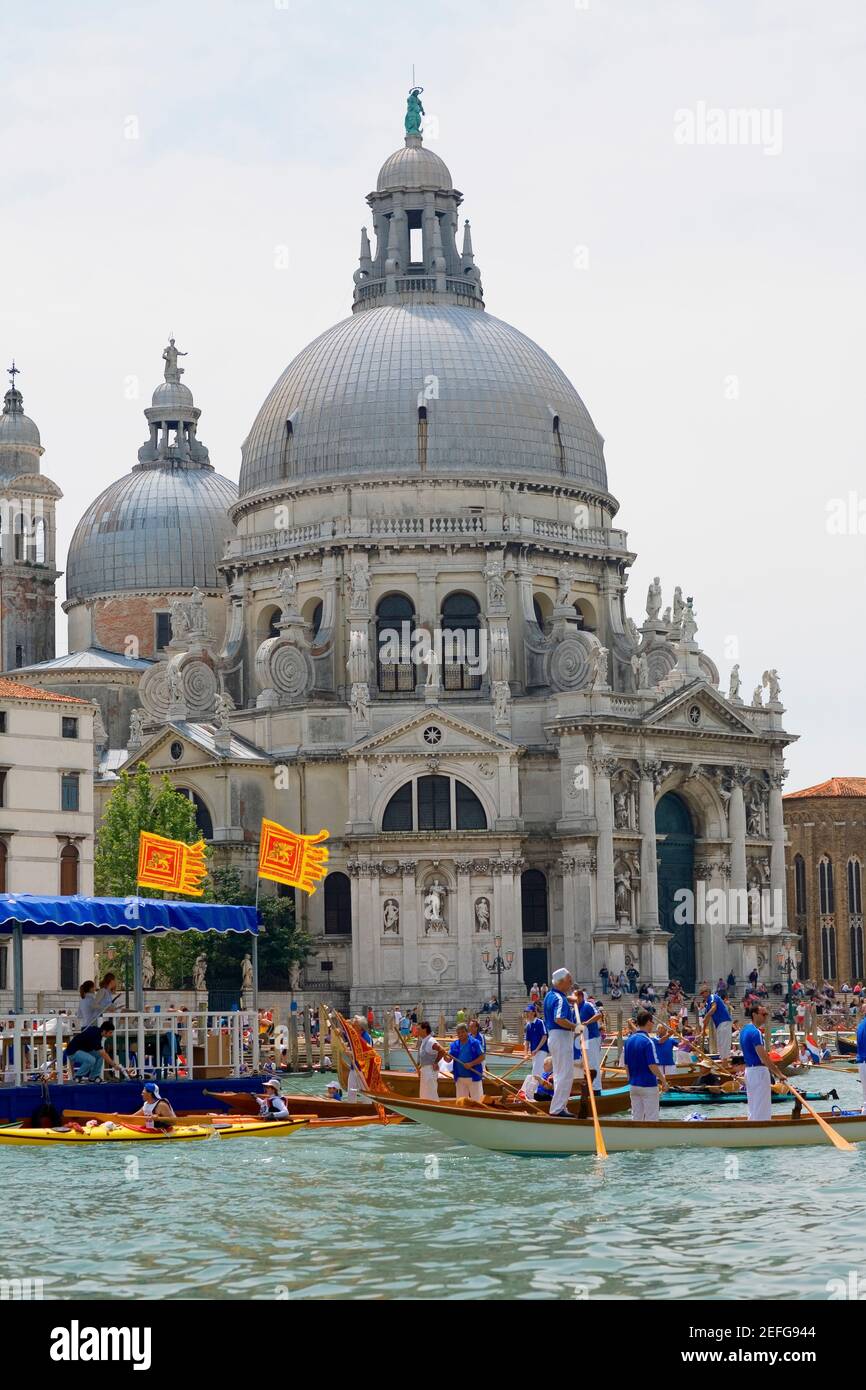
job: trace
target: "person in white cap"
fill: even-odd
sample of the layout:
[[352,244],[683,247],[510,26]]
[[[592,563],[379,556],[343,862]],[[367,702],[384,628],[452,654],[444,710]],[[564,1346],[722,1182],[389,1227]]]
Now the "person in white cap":
[[418,1048],[419,1094],[420,1100],[438,1100],[438,1087],[439,1065],[442,1060],[448,1058],[449,1054],[433,1035],[431,1025],[425,1020],[420,1023],[420,1040]]
[[338,1080],[334,1080],[329,1082],[326,1088],[326,1098],[330,1100],[342,1101],[343,1097],[343,1092]]
[[576,1019],[575,1010],[569,998],[573,988],[572,976],[566,968],[558,968],[552,974],[552,987],[544,997],[543,1016],[553,1068],[554,1089],[550,1107],[550,1117],[566,1116],[574,1078],[574,1053],[575,1035],[581,1031]]
[[158,1085],[154,1082],[150,1081],[144,1083],[142,1091],[142,1107],[134,1114],[146,1117],[146,1128],[166,1128],[169,1126],[157,1125],[157,1120],[175,1118],[175,1113],[170,1103],[161,1096]]
[[281,1094],[280,1081],[276,1078],[270,1078],[264,1083],[263,1094],[257,1097],[262,1118],[271,1119],[290,1119],[290,1113]]

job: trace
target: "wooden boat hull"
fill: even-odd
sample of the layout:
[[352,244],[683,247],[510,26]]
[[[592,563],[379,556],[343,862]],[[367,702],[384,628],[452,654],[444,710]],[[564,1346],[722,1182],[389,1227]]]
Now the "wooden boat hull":
[[856,1056],[857,1050],[856,1039],[837,1035],[836,1039],[837,1051],[840,1056]]
[[[307,1122],[307,1117],[292,1116],[290,1121],[270,1120],[262,1119],[260,1115],[253,1116],[196,1112],[177,1113],[173,1120],[160,1122],[168,1129],[158,1127],[157,1133],[200,1126],[219,1133],[220,1137],[237,1137],[241,1135],[277,1135],[291,1132]],[[96,1120],[100,1124],[111,1122],[120,1126],[129,1125],[134,1118],[130,1114],[64,1110],[64,1120],[83,1124],[90,1120]],[[144,1127],[144,1117],[135,1117],[135,1128]]]
[[[369,1116],[372,1108],[371,1103],[339,1101],[312,1096],[302,1096],[283,1093],[283,1098],[293,1119],[300,1117],[313,1117],[342,1119]],[[252,1096],[247,1096],[248,1105],[241,1105],[227,1111],[176,1111],[176,1117],[192,1123],[202,1123],[238,1121],[253,1121],[262,1119],[258,1104]],[[94,1111],[78,1111],[64,1108],[63,1115],[69,1119],[109,1118],[118,1123],[129,1119],[130,1115],[104,1114]]]
[[[521,1156],[564,1156],[595,1152],[594,1126],[592,1120],[566,1119],[463,1105],[404,1099],[390,1102],[397,1112],[427,1126],[451,1140],[495,1152]],[[608,1153],[680,1148],[748,1149],[770,1147],[831,1146],[820,1127],[812,1119],[780,1117],[760,1123],[740,1118],[651,1122],[616,1119],[603,1119],[601,1126]],[[841,1117],[827,1114],[828,1121],[850,1142],[866,1142],[866,1116]]]

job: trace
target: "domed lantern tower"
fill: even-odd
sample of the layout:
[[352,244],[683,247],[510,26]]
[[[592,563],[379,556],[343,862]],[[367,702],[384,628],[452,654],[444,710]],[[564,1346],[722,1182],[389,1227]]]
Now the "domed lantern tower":
[[62,493],[60,488],[40,472],[40,461],[44,451],[37,426],[23,411],[23,396],[14,382],[19,370],[13,361],[8,373],[12,384],[5,394],[0,424],[0,525],[2,529],[2,551],[0,557],[0,666],[4,672],[53,657],[55,648],[55,586],[59,573],[55,565],[55,506]]

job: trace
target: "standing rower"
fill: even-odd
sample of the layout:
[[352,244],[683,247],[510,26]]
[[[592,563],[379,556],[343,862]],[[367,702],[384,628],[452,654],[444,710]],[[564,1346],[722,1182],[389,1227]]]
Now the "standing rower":
[[[576,992],[578,1018],[585,1028],[585,1036],[587,1059],[592,1078],[593,1089],[598,1093],[602,1091],[601,1072],[601,1010],[589,999],[587,991],[579,987]],[[583,1054],[579,1039],[575,1044],[575,1058],[582,1063]]]
[[574,1078],[574,1044],[577,1025],[575,1010],[569,998],[573,985],[572,976],[566,968],[558,968],[552,974],[552,987],[544,997],[543,1008],[543,1018],[553,1070],[554,1090],[549,1114],[553,1117],[566,1115]]
[[483,1099],[483,1082],[484,1050],[480,1039],[471,1035],[465,1022],[458,1022],[455,1029],[456,1037],[450,1047],[450,1055],[453,1060],[456,1098],[470,1098],[480,1103]]
[[702,1025],[702,1045],[711,1019],[716,1027],[717,1052],[720,1060],[725,1061],[730,1057],[731,1049],[732,1018],[726,1002],[726,993],[723,989],[713,993],[708,992],[706,985],[701,992],[705,994],[705,1010]]
[[861,1009],[861,1020],[856,1028],[857,1058],[858,1068],[862,1091],[862,1113],[866,1115],[866,1004],[862,1004]]
[[624,1060],[627,1071],[631,1095],[632,1119],[640,1121],[659,1121],[659,1087],[668,1090],[668,1084],[662,1068],[659,1064],[654,1043],[650,1035],[654,1020],[653,1015],[647,1009],[639,1009],[635,1021],[637,1030],[627,1037],[624,1047]]
[[783,1073],[768,1055],[762,1030],[766,1023],[769,1011],[762,1004],[753,1004],[745,1011],[752,1021],[741,1029],[739,1041],[745,1064],[745,1080],[748,1103],[748,1120],[766,1122],[772,1119],[771,1073],[779,1079],[783,1079]]
[[439,1063],[448,1057],[448,1053],[433,1035],[430,1023],[423,1020],[420,1025],[420,1040],[418,1048],[419,1083],[419,1099],[424,1100],[438,1100],[438,1085]]

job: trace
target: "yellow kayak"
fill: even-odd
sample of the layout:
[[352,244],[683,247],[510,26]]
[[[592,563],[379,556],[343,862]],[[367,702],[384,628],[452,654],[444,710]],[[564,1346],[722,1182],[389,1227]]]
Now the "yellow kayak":
[[204,1139],[213,1137],[215,1131],[209,1126],[191,1126],[163,1131],[151,1130],[116,1125],[100,1124],[80,1132],[62,1129],[34,1129],[13,1126],[0,1129],[0,1145],[85,1144],[103,1142],[162,1142],[166,1140],[181,1140]]
[[213,1131],[222,1139],[246,1137],[276,1137],[288,1135],[301,1128],[307,1127],[307,1117],[285,1121],[269,1120],[224,1124],[219,1121],[215,1122]]

